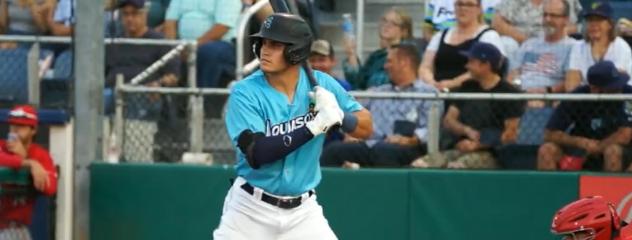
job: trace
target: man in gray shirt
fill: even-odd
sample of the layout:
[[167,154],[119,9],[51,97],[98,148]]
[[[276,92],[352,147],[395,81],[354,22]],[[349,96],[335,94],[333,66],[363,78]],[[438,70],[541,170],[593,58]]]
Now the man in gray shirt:
[[570,52],[575,41],[567,36],[565,29],[569,22],[569,17],[570,9],[567,0],[547,0],[544,6],[543,16],[542,23],[543,21],[545,35],[528,39],[520,48],[515,57],[511,62],[511,71],[508,77],[509,82],[519,83],[523,90],[532,93],[558,93],[565,92],[564,85],[564,77],[569,64]]
[[[425,143],[427,139],[427,132],[428,117],[432,102],[428,100],[412,99],[373,99],[364,104],[366,108],[372,112],[373,122],[373,134],[369,140],[361,141],[347,137],[344,141],[331,143],[326,147],[321,158],[321,164],[325,166],[336,166],[357,167],[361,166],[384,167],[393,167],[406,166],[414,159],[426,153]],[[417,69],[421,61],[416,46],[409,44],[394,45],[389,49],[387,59],[384,66],[389,76],[391,83],[372,88],[367,91],[380,92],[402,92],[437,93],[437,89],[417,79]],[[438,105],[438,109],[443,109],[442,105]]]

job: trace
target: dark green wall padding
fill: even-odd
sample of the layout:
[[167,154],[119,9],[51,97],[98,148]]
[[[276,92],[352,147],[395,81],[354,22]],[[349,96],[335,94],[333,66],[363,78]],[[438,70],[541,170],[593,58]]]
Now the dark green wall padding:
[[[412,170],[404,169],[363,170],[323,169],[323,180],[317,191],[318,200],[323,206],[331,226],[340,239],[431,239],[435,240],[466,239],[520,239],[529,240],[556,239],[549,233],[549,224],[556,209],[578,197],[579,173],[557,173],[485,171]],[[153,164],[152,165],[128,164],[113,165],[98,163],[91,166],[90,230],[92,240],[129,239],[139,240],[170,239],[194,240],[199,239],[211,239],[212,230],[218,225],[225,194],[229,187],[228,179],[235,176],[232,168]]]

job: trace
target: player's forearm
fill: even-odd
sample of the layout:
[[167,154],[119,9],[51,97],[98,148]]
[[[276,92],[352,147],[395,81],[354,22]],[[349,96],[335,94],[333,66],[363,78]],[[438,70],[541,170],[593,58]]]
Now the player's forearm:
[[601,141],[600,142],[600,146],[603,148],[609,145],[616,144],[622,145],[627,144],[629,143],[632,137],[632,128],[628,127],[622,127],[617,130],[617,131]]
[[447,129],[453,134],[458,136],[462,136],[466,135],[466,130],[468,126],[462,123],[455,119],[453,119],[446,117],[443,122],[446,129]]
[[254,133],[249,130],[245,130],[239,135],[238,142],[238,146],[242,153],[245,155],[248,162],[253,169],[259,169],[262,165],[272,163],[283,158],[312,139],[314,136],[305,125],[287,134],[272,136],[265,136],[262,132]]
[[564,88],[566,92],[570,92],[577,88],[581,83],[582,76],[580,71],[578,70],[569,70],[566,75],[566,76],[564,84]]
[[570,146],[574,147],[583,148],[580,143],[581,137],[573,136],[570,135],[562,131],[556,130],[545,130],[544,137],[545,142],[550,142],[555,143],[559,145],[566,146]]
[[23,159],[19,156],[14,154],[10,154],[5,152],[0,152],[0,166],[5,167],[13,168],[15,169],[19,168],[23,166]]
[[367,139],[372,135],[373,131],[372,117],[369,111],[365,109],[361,110],[353,113],[353,114],[357,119],[357,125],[354,130],[348,133],[351,136],[355,138],[363,139]]
[[166,20],[164,24],[164,30],[165,38],[170,39],[176,39],[177,35],[177,22],[174,20]]

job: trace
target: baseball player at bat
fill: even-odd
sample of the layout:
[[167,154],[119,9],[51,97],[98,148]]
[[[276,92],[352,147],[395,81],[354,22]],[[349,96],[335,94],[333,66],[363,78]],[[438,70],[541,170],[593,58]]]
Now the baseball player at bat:
[[316,200],[315,190],[321,179],[319,162],[326,130],[337,124],[351,136],[358,138],[368,138],[372,132],[371,115],[329,75],[318,71],[312,72],[318,85],[313,87],[301,63],[309,56],[313,36],[307,23],[298,16],[284,13],[275,13],[265,20],[259,32],[251,37],[255,39],[254,50],[261,63],[259,70],[235,84],[231,91],[225,120],[228,132],[237,153],[236,171],[238,176],[226,196],[220,223],[213,235],[214,239],[337,239],[324,216],[322,208]]

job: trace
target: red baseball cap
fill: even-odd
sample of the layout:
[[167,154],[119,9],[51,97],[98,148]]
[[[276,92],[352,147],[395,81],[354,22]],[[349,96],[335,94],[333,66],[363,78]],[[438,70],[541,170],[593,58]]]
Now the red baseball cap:
[[16,125],[37,126],[38,124],[38,118],[36,110],[32,106],[26,105],[18,105],[12,109],[9,113],[8,119],[8,123],[12,125]]

